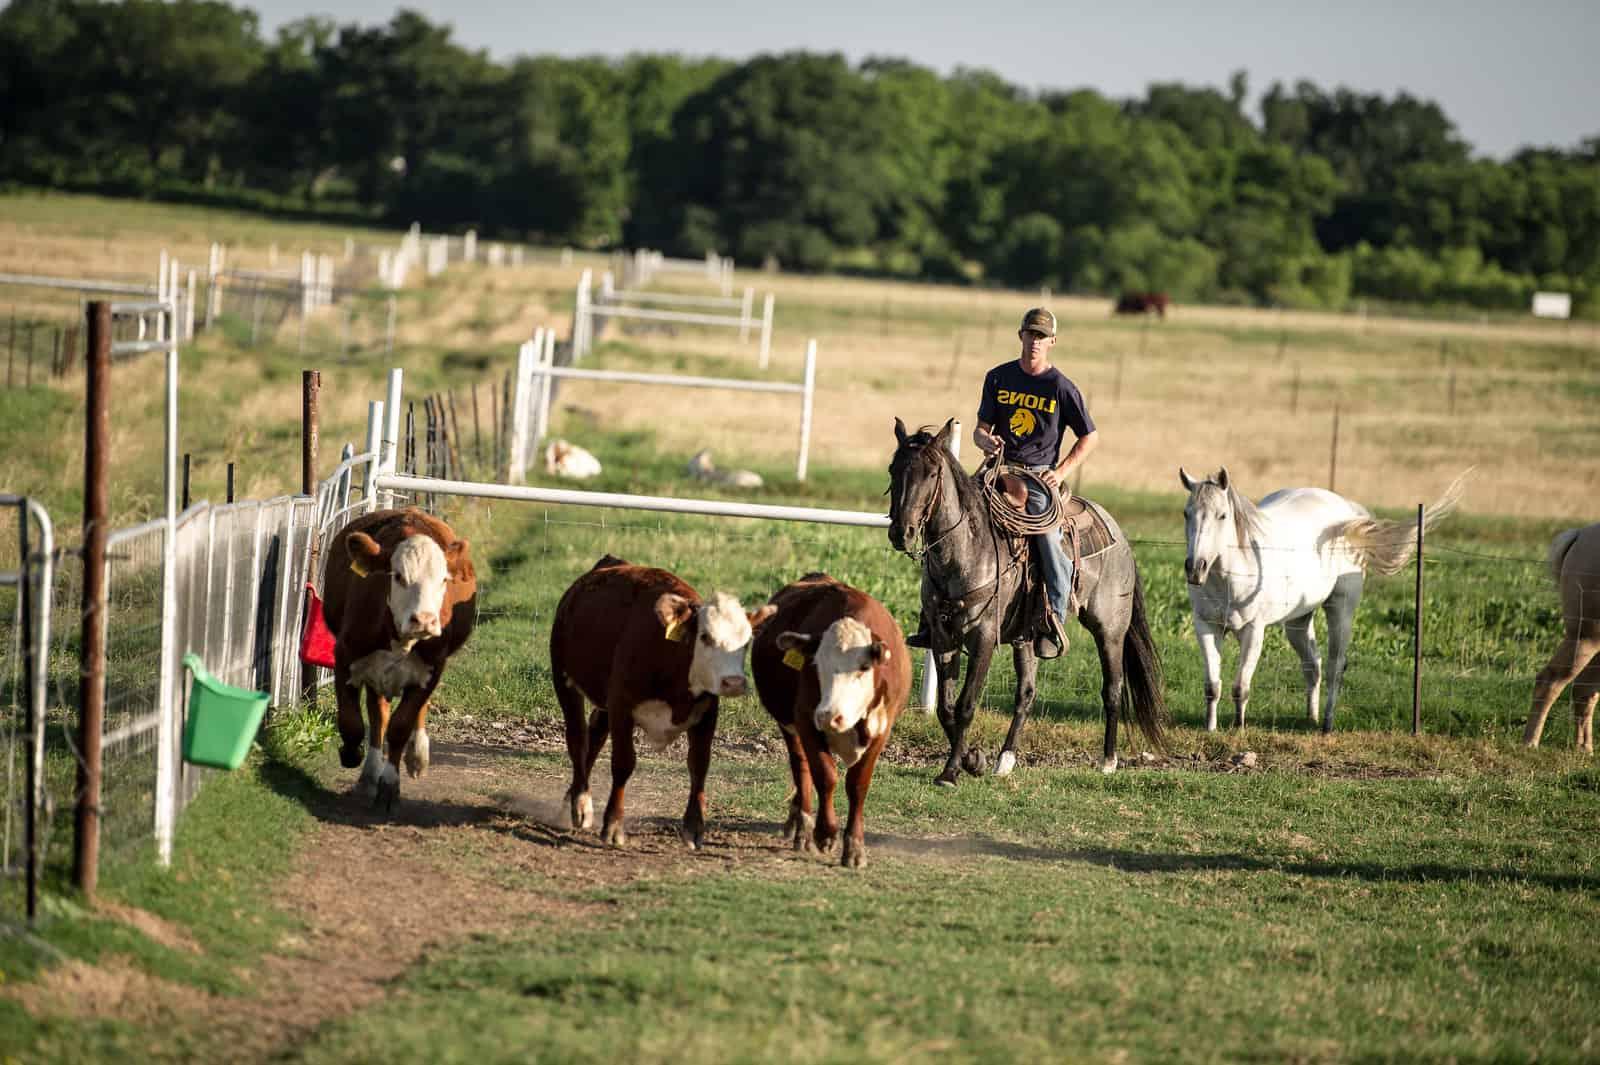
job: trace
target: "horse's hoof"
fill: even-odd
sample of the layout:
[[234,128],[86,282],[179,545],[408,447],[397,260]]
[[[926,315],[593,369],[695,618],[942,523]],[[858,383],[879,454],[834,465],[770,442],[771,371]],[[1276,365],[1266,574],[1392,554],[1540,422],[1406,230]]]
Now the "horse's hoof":
[[982,776],[987,768],[987,757],[981,748],[971,748],[964,755],[961,763],[962,769],[972,776]]
[[950,768],[939,774],[934,780],[934,784],[939,787],[950,788],[956,788],[959,778],[958,771]]
[[354,768],[361,765],[366,754],[362,744],[358,743],[352,746],[342,745],[339,750],[340,763],[343,768]]
[[1017,759],[1014,751],[1006,750],[1001,753],[994,769],[994,775],[998,777],[1004,777],[1009,775],[1014,771]]

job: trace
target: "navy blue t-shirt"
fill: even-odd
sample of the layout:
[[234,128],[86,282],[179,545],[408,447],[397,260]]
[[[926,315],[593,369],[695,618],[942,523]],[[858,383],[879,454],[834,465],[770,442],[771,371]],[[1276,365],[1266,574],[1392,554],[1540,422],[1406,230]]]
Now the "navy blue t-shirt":
[[980,421],[989,424],[1004,443],[1005,461],[1032,466],[1053,465],[1058,462],[1064,430],[1081,438],[1095,430],[1076,385],[1053,366],[1040,375],[1031,376],[1023,370],[1019,360],[1012,360],[989,371],[985,378],[978,414]]

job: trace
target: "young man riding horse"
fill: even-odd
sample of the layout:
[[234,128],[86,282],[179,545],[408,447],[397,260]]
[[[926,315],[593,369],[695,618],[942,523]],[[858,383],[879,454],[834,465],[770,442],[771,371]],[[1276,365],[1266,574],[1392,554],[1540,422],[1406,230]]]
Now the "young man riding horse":
[[[1051,491],[1060,492],[1070,473],[1098,447],[1099,436],[1075,384],[1050,363],[1049,354],[1057,339],[1056,317],[1042,306],[1025,312],[1018,333],[1022,348],[1018,358],[991,369],[985,376],[973,441],[986,454],[1034,472]],[[1049,607],[1046,630],[1035,638],[1035,653],[1042,659],[1053,659],[1065,652],[1068,642],[1061,620],[1068,614],[1073,575],[1072,563],[1062,544],[1059,528],[1033,538],[1047,592]],[[1037,515],[1051,509],[1045,490],[1032,478],[1027,480],[1027,513]],[[911,646],[929,647],[927,624],[907,641]],[[1076,438],[1063,456],[1062,443],[1067,430]]]

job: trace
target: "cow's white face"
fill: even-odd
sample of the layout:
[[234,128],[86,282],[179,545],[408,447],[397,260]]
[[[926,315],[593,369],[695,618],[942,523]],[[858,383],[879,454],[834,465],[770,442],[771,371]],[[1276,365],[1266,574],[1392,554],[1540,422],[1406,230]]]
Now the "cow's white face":
[[689,689],[696,694],[706,693],[732,697],[741,696],[745,691],[744,658],[753,634],[751,621],[735,598],[725,593],[718,593],[698,608],[698,628],[689,675]]
[[874,665],[889,658],[889,651],[881,641],[875,640],[870,630],[856,618],[846,617],[833,622],[816,642],[813,659],[819,683],[819,701],[814,714],[815,725],[820,732],[841,733],[852,729],[867,716],[872,707],[876,688]]
[[403,641],[414,641],[440,635],[442,610],[449,572],[445,554],[434,539],[424,534],[406,537],[394,550],[390,562],[390,582],[388,603],[396,629]]

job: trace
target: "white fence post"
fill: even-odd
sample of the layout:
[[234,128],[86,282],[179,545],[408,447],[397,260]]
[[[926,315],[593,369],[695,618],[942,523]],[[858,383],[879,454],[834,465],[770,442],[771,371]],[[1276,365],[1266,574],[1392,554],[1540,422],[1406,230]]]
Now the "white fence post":
[[463,258],[466,263],[475,263],[477,235],[475,230],[468,230],[464,238],[463,245]]
[[760,346],[759,366],[763,370],[768,368],[770,353],[774,300],[774,294],[770,292],[765,295]]
[[748,342],[750,328],[752,324],[753,298],[753,287],[747,285],[744,290],[740,315],[741,322],[739,339],[741,343]]
[[[925,651],[923,665],[924,669],[921,706],[923,712],[932,712],[937,709],[937,674],[934,655],[931,649]],[[958,420],[953,423],[949,444],[950,453],[959,461],[962,430],[962,423]]]
[[[552,394],[553,377],[547,372],[542,374],[539,387],[536,414],[534,444],[538,444],[549,431],[549,411]],[[548,329],[545,334],[544,356],[541,364],[547,369],[554,366],[555,350],[555,329]]]
[[572,335],[573,339],[573,353],[572,362],[575,366],[589,351],[592,322],[590,293],[592,282],[592,269],[586,268],[581,275],[577,287]]
[[383,442],[385,403],[380,400],[369,401],[369,408],[365,449],[373,458],[366,468],[366,474],[363,486],[363,513],[370,513],[376,509],[377,494],[375,484],[381,465]]
[[176,698],[178,685],[177,666],[176,542],[178,491],[177,456],[178,410],[178,324],[174,314],[173,335],[166,353],[165,379],[164,500],[165,524],[163,539],[157,742],[157,774],[154,819],[159,864],[170,865],[178,804],[177,785],[180,700]]
[[542,339],[542,326],[535,340],[526,341],[519,347],[518,358],[512,390],[512,408],[510,412],[510,445],[508,459],[507,479],[509,483],[520,484],[526,479],[528,433],[528,409],[527,396],[537,348]]
[[[379,462],[380,468],[387,473],[397,470],[399,454],[399,440],[401,405],[403,386],[403,369],[392,368],[389,376],[384,410],[385,422],[385,432]],[[384,505],[393,506],[392,493]]]
[[221,294],[220,277],[223,269],[224,259],[223,245],[214,241],[211,245],[208,264],[206,326],[209,330],[214,325],[221,312]]
[[814,397],[816,348],[818,342],[813,338],[808,340],[805,355],[799,443],[797,466],[797,480],[802,482],[806,481]]
[[187,341],[192,341],[194,337],[195,323],[195,308],[197,281],[197,272],[191,269],[187,273],[187,286],[184,311],[184,322],[182,338]]

